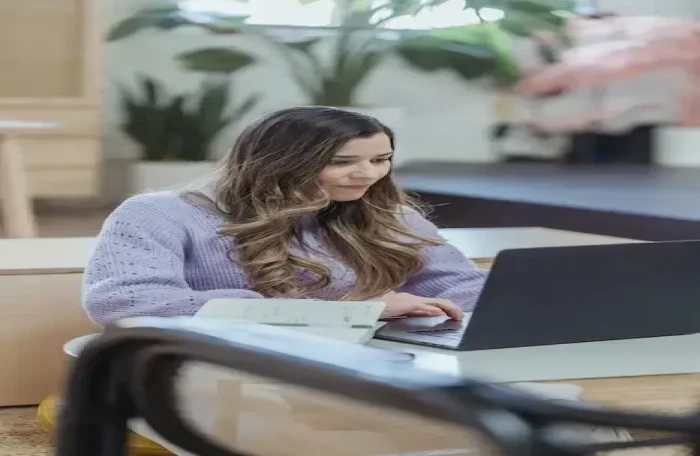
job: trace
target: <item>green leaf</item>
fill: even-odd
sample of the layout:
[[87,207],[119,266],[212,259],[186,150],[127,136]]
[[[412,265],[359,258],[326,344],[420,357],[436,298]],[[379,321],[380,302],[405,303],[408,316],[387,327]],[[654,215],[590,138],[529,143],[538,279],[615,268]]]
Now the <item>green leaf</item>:
[[471,8],[477,10],[484,8],[491,8],[505,10],[509,4],[511,0],[464,0],[464,10]]
[[225,128],[238,122],[257,105],[261,98],[260,94],[254,94],[249,97],[230,114],[219,119],[217,124],[212,132],[214,136],[221,132]]
[[111,27],[107,34],[106,39],[108,41],[114,41],[126,38],[152,26],[153,22],[146,17],[133,16],[123,20]]
[[503,19],[497,23],[503,30],[514,35],[524,37],[530,37],[537,33],[548,32],[559,34],[563,34],[566,19],[560,16],[554,15],[539,15],[537,16],[525,13],[514,11],[507,11]]
[[196,114],[200,117],[203,133],[207,136],[212,136],[219,130],[219,123],[229,102],[229,89],[228,84],[224,81],[206,81],[203,85],[201,97],[198,104]]
[[399,55],[408,63],[421,70],[430,72],[440,70],[450,70],[455,72],[466,79],[474,79],[488,75],[494,68],[496,57],[488,47],[481,45],[442,40],[434,36],[420,36],[406,40],[400,44],[397,50]]
[[180,10],[176,4],[171,4],[158,7],[146,8],[139,11],[133,15],[122,20],[113,25],[108,32],[106,38],[107,41],[114,41],[126,38],[148,28],[158,27],[167,29],[173,20],[172,16],[177,14]]
[[477,25],[442,29],[434,31],[429,34],[410,38],[403,40],[398,49],[399,55],[416,68],[426,71],[450,70],[467,80],[489,77],[499,85],[517,81],[521,75],[521,71],[513,53],[511,39],[497,24],[487,23]]
[[516,36],[523,37],[530,37],[533,31],[527,27],[527,24],[522,21],[517,19],[513,14],[506,14],[499,22],[499,26],[506,32]]
[[420,12],[425,6],[421,0],[389,0],[389,6],[392,10],[392,15],[397,16],[414,16]]
[[507,3],[507,10],[511,10],[518,11],[535,15],[544,14],[550,14],[557,11],[573,11],[576,6],[576,2],[572,0],[512,0]]
[[[224,127],[236,122],[239,118],[225,115],[230,95],[228,79],[206,80],[199,90],[170,96],[161,82],[149,77],[142,77],[137,86],[138,91],[129,90],[118,84],[124,119],[122,130],[141,146],[143,160],[177,160],[196,161],[208,159],[210,143]],[[248,101],[240,109],[250,110],[257,101],[256,95],[254,101]]]
[[478,45],[483,45],[489,41],[493,32],[494,27],[493,24],[477,24],[466,26],[441,28],[430,32],[430,36],[449,42],[453,42]]
[[155,107],[159,105],[161,101],[161,95],[164,90],[159,82],[151,78],[141,77],[141,83],[144,93],[145,98],[147,103]]
[[290,48],[304,53],[309,54],[314,46],[319,43],[321,39],[317,37],[318,38],[312,38],[294,41],[281,41],[281,43]]
[[487,44],[496,56],[496,66],[494,74],[494,81],[499,85],[508,85],[514,83],[522,77],[522,71],[514,53],[512,40],[497,24],[486,24],[485,27],[490,33],[488,39]]
[[168,6],[144,9],[114,25],[107,33],[107,41],[114,41],[128,37],[148,28],[163,30],[171,30],[183,26],[195,26],[217,34],[231,34],[240,33],[240,29],[244,26],[247,16],[226,14],[217,12],[184,10],[175,4]]
[[236,108],[230,117],[231,121],[237,121],[244,116],[250,112],[259,102],[262,98],[260,94],[254,94],[247,98],[241,105]]
[[244,33],[244,29],[248,16],[228,16],[224,17],[220,17],[204,23],[200,22],[199,25],[203,26],[208,31],[217,34],[237,34]]
[[252,64],[254,60],[252,56],[246,53],[236,50],[228,48],[207,48],[198,50],[187,52],[178,55],[177,58],[183,65],[185,69],[192,71],[208,72],[213,73],[231,73],[236,72],[245,68]]

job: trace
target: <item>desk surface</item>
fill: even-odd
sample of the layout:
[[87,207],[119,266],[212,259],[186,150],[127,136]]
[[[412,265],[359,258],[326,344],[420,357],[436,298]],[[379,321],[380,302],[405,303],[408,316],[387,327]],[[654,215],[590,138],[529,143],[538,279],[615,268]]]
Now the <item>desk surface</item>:
[[[524,227],[522,228],[480,228],[476,229],[466,228],[441,230],[442,234],[468,257],[473,259],[492,258],[501,250],[512,248],[523,248],[557,246],[566,246],[639,242],[634,240],[542,228]],[[81,238],[52,238],[0,239],[0,275],[82,272],[96,243],[96,238],[83,237]]]
[[[376,340],[371,341],[372,346],[383,347],[416,354],[416,364],[423,368],[502,382],[538,381],[575,384],[583,388],[583,399],[616,408],[671,413],[695,412],[700,404],[700,359],[697,355],[697,349],[700,345],[700,335],[591,343],[566,346],[540,347],[472,352],[457,352]],[[656,361],[662,359],[662,363],[654,365],[650,363],[652,359]]]
[[83,238],[24,238],[0,239],[0,275],[37,274],[64,273],[74,273],[83,271],[91,254],[95,248],[96,239],[88,236]]
[[473,376],[499,382],[517,382],[645,376],[654,375],[669,375],[681,373],[700,373],[700,357],[696,354],[700,343],[700,334],[693,335],[622,340],[491,350],[469,351],[463,352],[376,340],[371,345],[415,353],[417,365],[433,370],[437,370],[456,375]]
[[11,121],[12,120],[0,120],[0,134],[9,133],[30,133],[34,131],[40,131],[57,128],[58,124],[55,123],[43,122]]
[[559,230],[539,227],[519,227],[515,228],[461,228],[441,229],[440,233],[452,244],[462,251],[468,258],[475,259],[493,258],[502,250],[517,248],[557,247],[590,245],[613,244],[641,242],[636,240]]

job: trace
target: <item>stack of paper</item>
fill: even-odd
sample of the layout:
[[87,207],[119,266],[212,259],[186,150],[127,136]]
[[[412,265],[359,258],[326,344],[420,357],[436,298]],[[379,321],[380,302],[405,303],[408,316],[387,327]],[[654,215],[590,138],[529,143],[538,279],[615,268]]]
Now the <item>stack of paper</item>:
[[384,302],[348,301],[329,301],[298,299],[215,299],[209,301],[196,313],[194,317],[251,321],[258,323],[284,327],[307,334],[352,343],[363,344],[373,337],[375,331],[385,323],[377,321],[385,307]]

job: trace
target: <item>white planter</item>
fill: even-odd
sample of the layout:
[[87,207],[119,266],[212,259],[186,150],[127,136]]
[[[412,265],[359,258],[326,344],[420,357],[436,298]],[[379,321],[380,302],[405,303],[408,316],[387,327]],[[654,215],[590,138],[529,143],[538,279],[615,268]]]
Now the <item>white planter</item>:
[[141,161],[133,164],[131,172],[131,176],[129,189],[131,194],[138,194],[152,191],[177,189],[209,174],[213,171],[215,162],[155,162]]
[[700,128],[692,127],[673,127],[658,127],[656,130],[654,163],[664,166],[689,167],[700,167]]

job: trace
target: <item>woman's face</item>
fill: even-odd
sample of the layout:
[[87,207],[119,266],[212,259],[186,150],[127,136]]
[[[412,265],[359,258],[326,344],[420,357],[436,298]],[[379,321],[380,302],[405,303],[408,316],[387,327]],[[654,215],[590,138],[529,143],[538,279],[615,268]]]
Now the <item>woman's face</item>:
[[336,154],[330,163],[322,171],[319,176],[320,183],[330,196],[333,201],[350,201],[360,199],[372,185],[387,175],[390,171],[393,152],[390,139],[386,134],[380,133],[371,137],[354,139],[345,144]]

